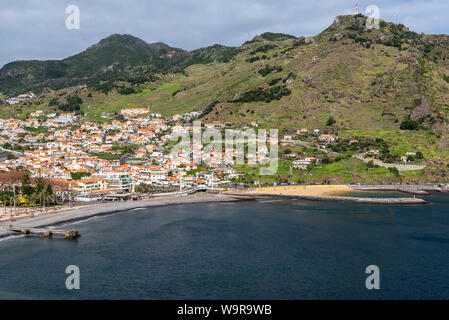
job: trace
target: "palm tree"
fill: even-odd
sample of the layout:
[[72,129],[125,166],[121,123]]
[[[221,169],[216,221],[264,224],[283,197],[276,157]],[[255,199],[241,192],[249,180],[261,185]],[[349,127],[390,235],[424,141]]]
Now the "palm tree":
[[7,196],[3,195],[3,200],[2,198],[4,210],[4,214],[6,217],[7,212],[6,205],[6,197]]
[[76,194],[74,191],[71,191],[70,194],[70,207],[74,206],[73,205],[72,201],[73,201]]
[[34,193],[27,197],[27,204],[31,204],[32,208],[33,207],[37,206],[35,205],[38,204],[40,208],[41,204],[41,200],[40,193],[38,193],[34,192]]
[[53,195],[53,205],[54,203],[53,207],[55,211],[57,210],[57,206],[58,204],[57,200],[57,196],[55,192]]
[[293,173],[292,162],[290,162],[289,165],[289,184],[292,184],[293,182]]
[[44,192],[44,203],[47,202],[47,207],[48,207],[53,196],[53,192],[52,188],[50,184],[47,184],[47,185]]
[[10,215],[12,218],[13,214],[14,211],[14,215],[15,213],[15,209],[13,212],[14,206],[15,200],[16,200],[14,196],[9,196],[9,201],[10,211]]

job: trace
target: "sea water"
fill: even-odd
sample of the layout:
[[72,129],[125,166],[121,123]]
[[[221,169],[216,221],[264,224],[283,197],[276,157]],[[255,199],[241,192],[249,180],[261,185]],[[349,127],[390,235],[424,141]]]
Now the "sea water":
[[[0,241],[0,298],[5,299],[425,299],[449,299],[449,194],[433,194],[423,197],[431,203],[424,205],[383,205],[303,201],[252,201],[225,203],[211,203],[142,208],[80,222],[74,226],[83,236],[74,241],[36,237],[17,237]],[[379,266],[380,290],[368,290],[365,285],[366,267],[372,265]],[[70,265],[78,266],[80,273],[80,290],[67,290],[65,269]]]

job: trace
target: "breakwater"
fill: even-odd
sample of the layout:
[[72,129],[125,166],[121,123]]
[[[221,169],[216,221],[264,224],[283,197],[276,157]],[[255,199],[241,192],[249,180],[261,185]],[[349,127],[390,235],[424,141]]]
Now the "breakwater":
[[354,190],[365,191],[398,191],[406,193],[420,195],[427,194],[430,192],[449,192],[449,185],[433,185],[435,184],[427,185],[409,185],[405,184],[391,185],[384,185],[380,184],[378,185],[369,185],[351,186]]
[[366,203],[367,204],[425,204],[428,202],[426,200],[417,198],[367,198],[357,197],[335,196],[317,196],[295,195],[284,195],[276,194],[260,193],[256,194],[246,193],[230,193],[229,195],[235,198],[240,199],[280,199],[291,200],[289,199],[298,200],[327,201],[340,202]]

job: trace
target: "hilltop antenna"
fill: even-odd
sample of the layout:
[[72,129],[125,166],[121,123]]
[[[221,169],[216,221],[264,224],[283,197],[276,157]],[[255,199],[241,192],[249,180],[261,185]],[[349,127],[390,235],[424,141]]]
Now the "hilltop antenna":
[[355,13],[356,15],[360,13],[359,12],[358,2],[356,2],[356,6]]

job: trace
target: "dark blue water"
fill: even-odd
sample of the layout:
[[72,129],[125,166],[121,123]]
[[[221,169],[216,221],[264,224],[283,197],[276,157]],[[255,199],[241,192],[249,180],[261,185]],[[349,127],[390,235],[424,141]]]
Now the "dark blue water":
[[[397,191],[351,191],[353,192],[348,192],[343,195],[346,196],[355,197],[370,198],[413,198],[413,195]],[[417,198],[422,198],[422,196],[418,194]]]
[[[27,298],[32,299],[315,299],[449,299],[449,195],[436,194],[425,198],[433,203],[426,205],[407,205],[395,206],[298,201],[280,202],[248,202],[171,206],[131,211],[77,224],[76,228],[83,234],[78,241],[54,240],[25,237],[0,242],[0,298],[7,299]],[[65,270],[68,265],[78,265],[81,273],[81,289],[76,291],[65,289]],[[365,285],[365,267],[374,264],[380,267],[380,290],[366,290]]]

